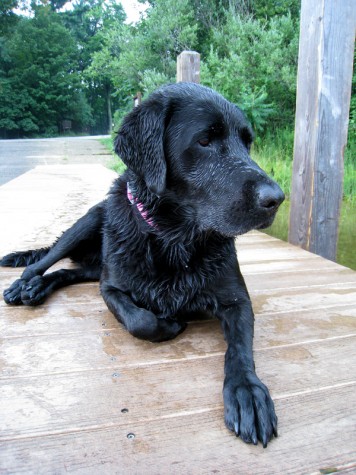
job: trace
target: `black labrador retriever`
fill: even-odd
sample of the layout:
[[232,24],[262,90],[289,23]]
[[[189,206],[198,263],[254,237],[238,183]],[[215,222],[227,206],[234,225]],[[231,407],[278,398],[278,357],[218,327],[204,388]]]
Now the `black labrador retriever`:
[[[246,442],[256,444],[259,439],[265,447],[273,435],[277,436],[277,419],[269,391],[256,375],[252,349],[254,318],[250,300],[236,257],[234,237],[253,229],[265,228],[271,224],[284,196],[280,188],[250,159],[249,152],[253,137],[249,124],[240,110],[211,89],[196,84],[180,83],[160,88],[125,118],[116,138],[115,150],[128,167],[126,172],[115,181],[107,199],[94,207],[68,230],[49,248],[9,254],[0,261],[2,266],[27,266],[20,279],[15,281],[4,293],[5,302],[14,305],[39,305],[56,289],[75,283],[100,279],[101,293],[109,309],[133,336],[155,342],[172,339],[182,332],[190,315],[203,310],[215,315],[221,322],[227,345],[224,388],[225,420],[227,427]],[[74,269],[63,269],[44,274],[52,265],[64,257],[69,257],[79,265]]]

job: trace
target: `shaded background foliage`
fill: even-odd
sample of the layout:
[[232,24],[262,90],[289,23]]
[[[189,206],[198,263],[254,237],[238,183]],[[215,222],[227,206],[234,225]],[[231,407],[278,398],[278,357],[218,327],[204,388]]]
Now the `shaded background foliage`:
[[[116,126],[132,104],[132,98],[138,89],[147,94],[161,84],[175,81],[177,54],[186,49],[199,51],[202,56],[202,83],[215,88],[245,110],[252,124],[258,132],[292,124],[294,112],[300,0],[180,0],[151,0],[145,14],[137,24],[126,24],[124,11],[120,3],[113,0],[33,0],[30,5],[18,0],[2,0],[0,8],[0,133],[2,137],[50,136],[60,132],[62,120],[71,120],[74,132],[103,133],[110,131],[113,120]],[[28,9],[19,14],[20,7]]]

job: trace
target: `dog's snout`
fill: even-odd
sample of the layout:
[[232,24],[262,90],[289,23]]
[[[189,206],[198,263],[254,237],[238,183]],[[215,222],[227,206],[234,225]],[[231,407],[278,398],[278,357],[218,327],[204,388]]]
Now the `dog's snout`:
[[276,211],[285,198],[285,196],[282,190],[277,184],[273,183],[274,184],[264,184],[259,186],[257,194],[257,203],[260,208],[270,212]]

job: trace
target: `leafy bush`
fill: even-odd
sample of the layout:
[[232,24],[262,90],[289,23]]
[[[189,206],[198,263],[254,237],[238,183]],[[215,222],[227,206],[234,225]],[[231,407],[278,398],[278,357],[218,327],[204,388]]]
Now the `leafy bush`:
[[240,108],[243,110],[250,121],[253,128],[257,133],[262,133],[265,128],[268,124],[268,119],[276,112],[272,103],[267,103],[268,95],[264,86],[259,90],[251,91],[247,85],[241,89],[239,104]]
[[143,92],[145,97],[151,93],[156,89],[164,84],[176,82],[174,77],[169,77],[166,73],[160,72],[155,69],[148,69],[139,75],[141,76],[140,84],[140,88]]
[[203,60],[201,75],[202,83],[208,85],[217,90],[242,108],[258,131],[292,123],[294,118],[298,45],[298,23],[289,15],[273,18],[269,21],[257,20],[251,17],[244,17],[228,14],[225,23],[221,29],[214,31],[210,52]]

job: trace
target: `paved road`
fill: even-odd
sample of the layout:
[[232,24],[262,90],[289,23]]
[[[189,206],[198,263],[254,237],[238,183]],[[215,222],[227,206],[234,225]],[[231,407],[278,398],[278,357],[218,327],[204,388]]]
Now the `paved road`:
[[99,163],[105,165],[112,157],[110,153],[99,141],[102,136],[88,137],[67,137],[44,139],[0,140],[0,185],[5,183],[28,171],[38,165],[69,164],[74,164]]

